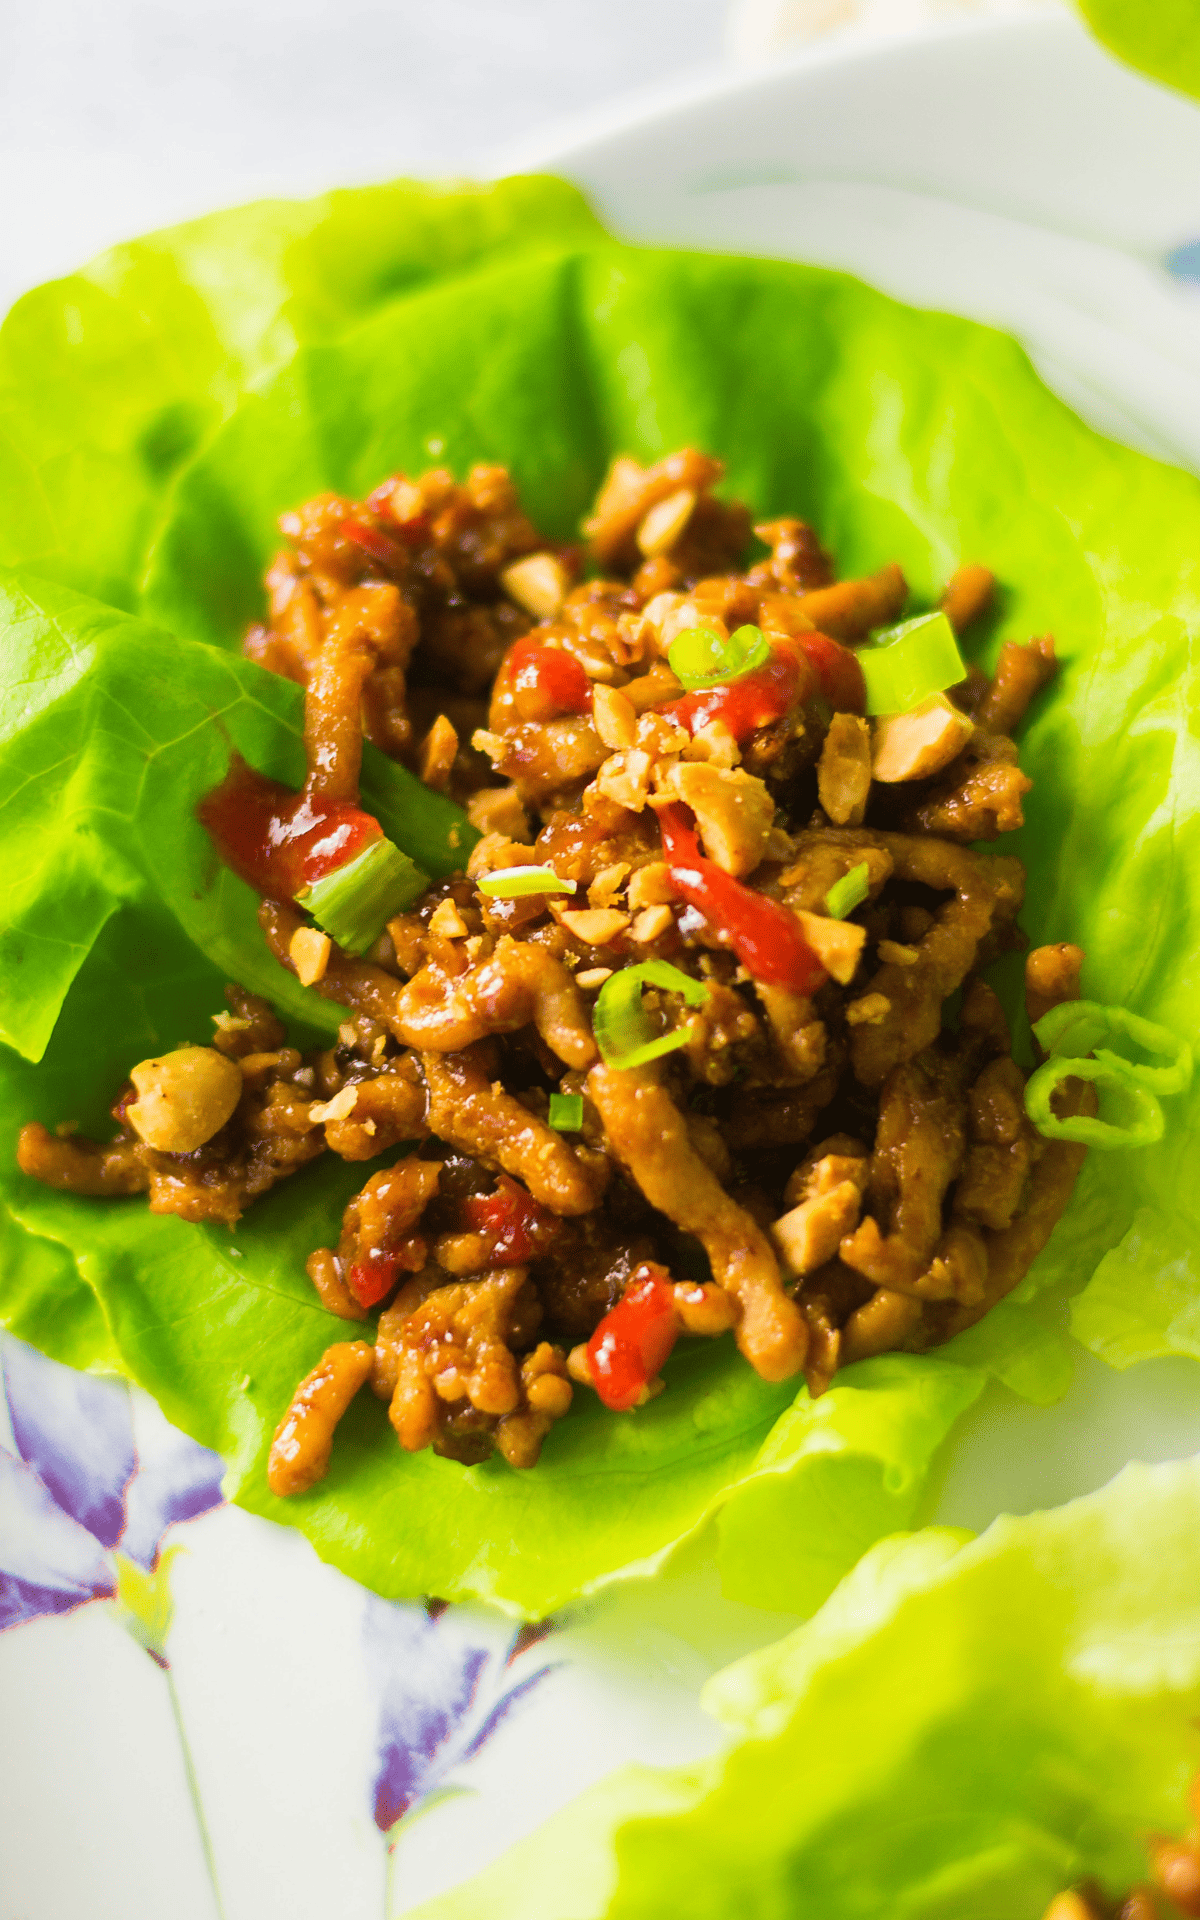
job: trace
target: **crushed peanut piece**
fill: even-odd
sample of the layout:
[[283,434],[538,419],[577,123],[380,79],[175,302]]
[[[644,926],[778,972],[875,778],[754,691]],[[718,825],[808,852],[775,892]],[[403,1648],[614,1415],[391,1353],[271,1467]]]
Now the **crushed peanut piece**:
[[850,920],[838,920],[797,909],[797,917],[801,922],[806,940],[830,975],[841,984],[848,984],[856,970],[866,937],[865,928]]
[[647,907],[638,914],[631,927],[631,937],[640,944],[647,944],[659,938],[673,922],[672,910],[666,903]]
[[669,550],[684,530],[697,504],[697,494],[690,488],[680,488],[650,508],[637,529],[637,544],[643,555],[649,558]]
[[525,556],[502,569],[499,575],[500,583],[506,595],[525,611],[538,620],[552,619],[560,610],[569,588],[569,578],[558,556],[548,552],[540,552]]
[[627,751],[615,754],[605,761],[596,775],[595,786],[602,795],[634,812],[643,812],[649,796],[653,762],[649,753],[637,748],[632,748]]
[[468,937],[470,931],[455,902],[447,897],[436,908],[429,921],[429,932],[439,938],[452,939]]
[[597,686],[593,698],[593,723],[602,743],[615,751],[635,745],[637,718],[634,708],[622,692],[606,686]]
[[630,925],[630,914],[610,908],[575,910],[561,909],[557,916],[573,935],[586,945],[598,947],[607,945]]
[[303,986],[312,986],[324,978],[332,950],[332,942],[329,936],[315,927],[301,926],[294,933],[289,944],[289,955],[298,979]]
[[612,976],[613,969],[598,967],[578,972],[575,977],[578,985],[587,989],[599,987]]
[[887,784],[925,778],[941,770],[956,758],[974,731],[974,722],[939,692],[906,713],[882,717],[876,722],[873,746],[873,778]]
[[774,801],[763,781],[740,770],[729,770],[702,763],[678,763],[662,770],[658,790],[682,801],[693,810],[705,851],[723,870],[739,877],[752,871],[760,861],[774,817]]
[[631,909],[637,911],[647,906],[674,903],[679,898],[669,878],[669,867],[666,862],[654,861],[638,869],[631,875],[626,889],[628,902]]
[[688,760],[703,761],[718,767],[730,769],[737,765],[741,758],[736,738],[730,729],[720,720],[713,720],[698,729],[682,749],[683,757]]
[[455,763],[459,744],[457,731],[445,714],[438,714],[421,745],[419,756],[419,774],[423,783],[435,791],[446,791]]
[[630,869],[628,862],[620,862],[608,867],[598,874],[588,890],[589,905],[594,908],[609,907],[613,904]]
[[359,1088],[356,1084],[343,1088],[326,1103],[314,1103],[309,1109],[309,1117],[316,1125],[344,1119],[352,1112],[357,1102]]

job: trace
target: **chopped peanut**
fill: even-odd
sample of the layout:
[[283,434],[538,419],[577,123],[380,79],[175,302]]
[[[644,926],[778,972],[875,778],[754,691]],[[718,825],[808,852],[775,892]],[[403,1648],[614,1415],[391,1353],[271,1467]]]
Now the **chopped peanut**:
[[884,940],[878,942],[877,951],[879,959],[886,964],[909,966],[917,964],[920,959],[920,953],[917,947]]
[[654,861],[636,870],[630,877],[626,891],[630,908],[636,911],[646,906],[674,903],[678,896],[670,881],[668,864],[661,861]]
[[436,908],[429,921],[429,932],[439,938],[450,939],[467,938],[470,931],[453,899],[447,897]]
[[611,908],[577,910],[561,909],[557,916],[570,933],[586,945],[598,947],[607,945],[630,925],[630,914]]
[[612,688],[598,685],[593,696],[593,722],[602,742],[613,750],[628,748],[635,744],[637,715],[624,693]]
[[876,722],[873,750],[873,778],[888,784],[925,778],[939,771],[955,759],[975,730],[971,718],[952,705],[944,693],[937,693],[907,713],[883,717]]
[[587,989],[597,988],[612,976],[613,969],[609,968],[599,967],[581,971],[575,975],[577,985]]
[[569,588],[569,579],[565,569],[556,554],[541,552],[525,556],[502,569],[499,576],[501,586],[508,597],[536,620],[552,619],[560,610]]
[[211,1139],[229,1121],[244,1091],[240,1066],[213,1048],[186,1046],[160,1057],[143,1061],[132,1069],[130,1077],[139,1098],[125,1109],[127,1120],[141,1139],[154,1150],[169,1153],[191,1153]]
[[301,926],[294,933],[289,944],[289,953],[299,981],[304,986],[312,986],[324,978],[332,950],[332,942],[329,936],[316,927]]
[[317,1103],[309,1108],[309,1117],[314,1123],[322,1124],[347,1118],[356,1106],[360,1087],[354,1084],[343,1088],[326,1103]]
[[740,752],[735,736],[721,720],[713,720],[698,729],[682,750],[684,759],[706,762],[727,769],[734,767],[740,760]]
[[682,488],[659,501],[649,509],[637,529],[637,543],[643,555],[649,558],[670,550],[685,528],[697,504],[697,494],[690,488]]
[[606,797],[634,812],[643,812],[649,796],[653,763],[650,754],[639,748],[632,748],[627,751],[615,754],[603,763],[596,776],[595,787]]
[[841,712],[834,715],[824,742],[818,769],[818,794],[823,811],[835,825],[860,825],[864,816],[871,782],[871,740],[867,721],[856,714]]
[[774,817],[774,802],[763,781],[740,770],[729,770],[702,763],[679,763],[662,770],[660,790],[673,798],[681,800],[693,810],[706,853],[725,871],[738,876],[751,872],[761,860]]
[[869,1170],[868,1159],[831,1154],[821,1158],[811,1170],[800,1203],[774,1223],[769,1231],[786,1270],[794,1277],[803,1277],[835,1257],[842,1237],[857,1225]]
[[445,714],[438,714],[421,745],[419,756],[419,770],[421,781],[436,791],[446,791],[455,762],[459,744],[457,731]]
[[848,984],[855,974],[866,936],[865,928],[852,921],[835,919],[798,909],[797,915],[803,927],[805,937],[827,972],[842,985]]
[[671,908],[664,904],[646,907],[638,914],[631,928],[631,937],[640,944],[647,944],[659,938],[672,923],[673,917]]
[[466,802],[466,811],[471,825],[484,836],[496,834],[521,842],[528,840],[530,830],[528,818],[516,788],[511,786],[481,789],[469,796]]
[[588,902],[591,907],[600,908],[612,906],[630,869],[628,862],[620,862],[602,870],[588,889]]

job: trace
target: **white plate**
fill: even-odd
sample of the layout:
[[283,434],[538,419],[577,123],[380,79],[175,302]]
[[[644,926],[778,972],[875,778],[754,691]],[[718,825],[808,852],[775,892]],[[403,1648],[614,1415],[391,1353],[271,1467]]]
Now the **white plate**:
[[[112,1602],[114,1517],[96,1505],[97,1489],[164,1524],[163,1488],[205,1483],[204,1466],[135,1395],[131,1441],[124,1390],[53,1373],[22,1381],[24,1354],[10,1350],[15,1430],[0,1434],[0,1563],[42,1590],[41,1614],[0,1634],[0,1920],[158,1920],[384,1920],[469,1872],[622,1758],[669,1762],[709,1751],[718,1736],[695,1706],[699,1683],[732,1656],[785,1630],[790,1620],[721,1601],[701,1542],[664,1577],[579,1608],[545,1641],[511,1649],[511,1627],[479,1609],[430,1620],[416,1607],[385,1607],[318,1561],[303,1538],[224,1507],[166,1528],[173,1618],[153,1618],[162,1594],[126,1584],[124,1606]],[[615,228],[637,238],[776,254],[854,270],[901,297],[1003,324],[1024,340],[1048,380],[1099,427],[1200,469],[1200,304],[1162,262],[1200,234],[1200,111],[1115,67],[1070,21],[1034,19],[825,48],[776,68],[648,103],[506,160],[551,167],[580,181]],[[1200,1370],[1185,1362],[1156,1362],[1119,1377],[1081,1355],[1077,1383],[1060,1407],[1032,1410],[995,1388],[950,1445],[935,1515],[973,1526],[1096,1487],[1132,1456],[1155,1459],[1192,1451],[1200,1440]],[[406,1776],[420,1816],[382,1833],[381,1768],[397,1807]],[[473,1757],[465,1751],[511,1687],[513,1707]],[[33,1437],[25,1424],[32,1389],[46,1429]],[[23,1450],[53,1484],[53,1498],[16,1457]]]

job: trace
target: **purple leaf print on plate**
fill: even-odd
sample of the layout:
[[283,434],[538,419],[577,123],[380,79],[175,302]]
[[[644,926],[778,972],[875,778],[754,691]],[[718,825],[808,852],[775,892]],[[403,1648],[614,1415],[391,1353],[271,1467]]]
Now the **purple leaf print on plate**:
[[162,1439],[142,1461],[136,1450],[129,1393],[124,1383],[80,1374],[49,1360],[10,1335],[0,1337],[4,1397],[17,1453],[0,1446],[0,1628],[114,1596],[119,1585],[112,1549],[149,1571],[154,1567],[167,1526],[221,1504],[219,1458],[163,1424]]
[[18,1340],[6,1339],[3,1350],[4,1384],[17,1452],[33,1466],[58,1507],[85,1528],[103,1548],[115,1546],[125,1526],[124,1491],[136,1468],[128,1395],[123,1386],[60,1366]]
[[364,1644],[369,1673],[380,1700],[374,1803],[375,1824],[385,1833],[446,1782],[452,1771],[478,1753],[512,1710],[554,1667],[549,1663],[496,1693],[510,1662],[530,1643],[518,1634],[504,1655],[460,1639],[449,1629],[447,1611],[384,1602],[371,1595],[364,1616]]

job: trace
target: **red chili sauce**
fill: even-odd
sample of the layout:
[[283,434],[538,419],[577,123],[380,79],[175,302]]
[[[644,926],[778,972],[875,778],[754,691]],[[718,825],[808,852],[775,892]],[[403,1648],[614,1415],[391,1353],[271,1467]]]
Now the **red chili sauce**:
[[740,743],[760,728],[776,722],[795,705],[807,704],[819,691],[835,709],[861,712],[866,699],[862,673],[853,652],[815,631],[786,641],[773,641],[772,659],[740,678],[688,694],[659,710],[693,733],[713,721],[720,721]]
[[643,1390],[656,1378],[674,1346],[679,1330],[671,1285],[664,1269],[646,1263],[635,1270],[619,1302],[602,1318],[587,1344],[588,1362],[592,1380],[603,1403],[614,1411],[629,1411],[639,1403]]
[[351,860],[383,834],[378,821],[350,803],[294,791],[262,775],[236,756],[224,781],[201,801],[196,811],[223,861],[264,898],[286,901]]
[[755,980],[807,995],[814,993],[829,976],[805,938],[799,920],[785,906],[748,887],[700,853],[698,839],[685,808],[675,803],[657,810],[672,887],[728,937],[730,946]]

